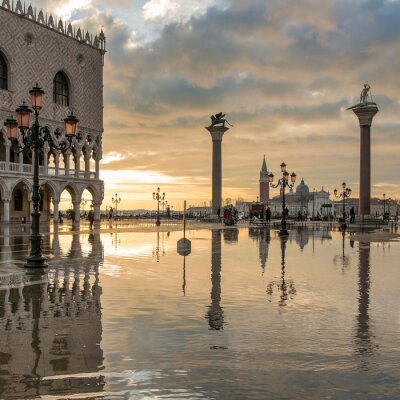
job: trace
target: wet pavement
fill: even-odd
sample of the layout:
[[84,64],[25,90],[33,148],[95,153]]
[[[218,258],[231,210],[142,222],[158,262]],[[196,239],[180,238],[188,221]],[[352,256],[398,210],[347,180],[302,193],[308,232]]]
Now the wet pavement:
[[267,228],[191,229],[187,234],[192,243],[192,253],[184,258],[177,253],[176,244],[183,234],[175,230],[128,231],[111,228],[90,233],[84,226],[79,232],[66,225],[57,233],[49,226],[42,245],[50,266],[46,271],[27,271],[22,267],[28,254],[29,237],[25,227],[15,226],[0,232],[0,399],[146,399],[150,398],[225,399],[400,399],[400,321],[399,316],[400,242],[374,243],[351,240],[351,235],[325,229],[299,228],[291,231],[288,239],[279,238],[276,230]]

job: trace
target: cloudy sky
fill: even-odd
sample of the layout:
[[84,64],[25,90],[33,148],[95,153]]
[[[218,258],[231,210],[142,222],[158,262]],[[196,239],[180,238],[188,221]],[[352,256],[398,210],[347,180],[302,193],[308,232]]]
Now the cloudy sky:
[[369,81],[373,98],[380,108],[372,128],[372,173],[373,195],[399,197],[400,134],[400,0],[116,0],[112,1],[92,0],[36,0],[35,5],[70,20],[95,33],[104,25],[108,49],[104,71],[105,82],[104,153],[102,176],[106,183],[105,204],[110,204],[111,195],[117,191],[123,199],[122,208],[152,207],[151,194],[159,185],[173,206],[178,209],[185,198],[191,204],[203,204],[211,199],[211,137],[205,129],[211,114],[223,111],[234,126],[226,134],[223,141],[223,197],[254,200],[258,194],[258,179],[262,158],[266,154],[268,169],[277,174],[282,161],[312,188],[335,189],[345,180],[358,195],[359,167],[359,127],[355,115],[345,109],[358,102],[363,83]]

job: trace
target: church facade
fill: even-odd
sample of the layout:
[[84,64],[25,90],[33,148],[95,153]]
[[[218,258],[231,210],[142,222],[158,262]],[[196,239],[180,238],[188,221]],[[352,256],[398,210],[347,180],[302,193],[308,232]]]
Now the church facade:
[[[32,155],[28,148],[18,153],[7,136],[4,121],[11,116],[15,118],[15,111],[21,102],[29,99],[29,90],[37,84],[44,90],[43,107],[40,111],[39,120],[40,125],[49,127],[55,141],[63,140],[63,121],[72,110],[79,120],[78,133],[74,139],[71,148],[64,151],[52,150],[46,142],[40,152],[39,164],[42,220],[49,219],[51,210],[54,214],[54,221],[58,220],[59,205],[63,194],[68,191],[76,217],[79,222],[82,194],[86,190],[90,192],[96,220],[100,219],[100,208],[104,195],[104,186],[99,176],[102,153],[103,113],[103,69],[105,50],[105,37],[103,32],[95,36],[52,16],[25,5],[20,1],[0,0],[0,216],[0,221],[5,222],[19,221],[24,218],[29,221],[31,212],[32,169]],[[53,136],[57,129],[61,134],[61,138]]]

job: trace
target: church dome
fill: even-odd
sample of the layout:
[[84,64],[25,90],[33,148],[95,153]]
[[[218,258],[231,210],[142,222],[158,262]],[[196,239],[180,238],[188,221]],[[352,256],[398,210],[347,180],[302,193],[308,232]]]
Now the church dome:
[[300,184],[296,187],[296,194],[302,195],[306,195],[310,193],[309,188],[304,182],[304,179],[302,179]]

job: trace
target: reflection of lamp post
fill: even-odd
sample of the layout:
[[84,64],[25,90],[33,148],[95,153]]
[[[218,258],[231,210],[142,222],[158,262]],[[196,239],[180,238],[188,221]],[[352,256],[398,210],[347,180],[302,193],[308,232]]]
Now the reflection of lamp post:
[[276,285],[279,292],[281,292],[279,304],[281,306],[285,306],[290,294],[292,297],[296,294],[296,290],[293,281],[285,281],[285,263],[286,243],[288,239],[286,235],[281,235],[280,239],[281,245],[281,280],[278,282],[270,282],[267,288],[267,293],[272,296],[274,284]]
[[272,172],[268,175],[268,179],[271,187],[275,188],[280,187],[282,194],[282,213],[281,228],[278,235],[288,235],[288,232],[286,228],[286,215],[285,192],[285,187],[293,188],[294,184],[296,180],[296,175],[293,171],[290,175],[291,183],[288,182],[289,178],[289,174],[286,169],[286,165],[283,161],[281,165],[280,164],[282,174],[282,178],[279,179],[276,185],[272,184],[274,176]]
[[157,191],[158,192],[153,192],[153,199],[156,200],[157,200],[157,216],[156,225],[159,226],[160,226],[160,222],[159,211],[160,201],[163,201],[165,197],[165,193],[160,194],[160,189],[158,186]]
[[343,182],[342,185],[343,192],[338,193],[338,191],[335,187],[334,192],[335,197],[344,199],[343,200],[342,203],[342,223],[341,228],[344,229],[346,228],[346,224],[345,207],[345,199],[350,197],[351,195],[351,189],[347,187],[345,182]]
[[[21,152],[25,149],[32,148],[33,164],[33,174],[32,197],[33,208],[32,215],[31,234],[30,238],[31,244],[30,254],[24,267],[34,267],[38,268],[47,267],[41,248],[42,240],[42,236],[39,231],[40,215],[40,199],[41,199],[39,187],[39,155],[45,143],[49,144],[50,150],[59,150],[64,151],[71,148],[72,144],[72,140],[75,135],[78,121],[72,113],[68,117],[64,119],[65,125],[65,139],[57,144],[56,143],[47,126],[40,126],[38,118],[40,109],[42,108],[44,91],[36,84],[29,92],[31,96],[31,104],[34,114],[34,124],[29,128],[32,110],[23,102],[21,106],[16,110],[17,120],[9,117],[5,122],[8,137],[12,143],[17,152]],[[53,133],[58,142],[58,140],[62,134],[58,129]],[[20,130],[20,135],[18,135],[18,127]]]
[[115,215],[117,219],[118,214],[117,213],[117,208],[118,204],[122,203],[121,202],[121,198],[117,196],[119,195],[116,192],[115,197],[116,198],[112,197],[112,203],[115,204]]

